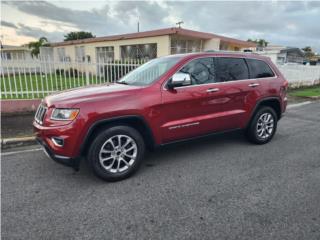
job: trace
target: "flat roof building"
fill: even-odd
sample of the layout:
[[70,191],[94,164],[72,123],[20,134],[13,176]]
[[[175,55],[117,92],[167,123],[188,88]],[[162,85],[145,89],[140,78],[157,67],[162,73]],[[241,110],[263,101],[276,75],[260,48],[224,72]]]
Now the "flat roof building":
[[199,52],[209,50],[217,50],[240,51],[246,49],[255,50],[256,44],[254,43],[205,32],[200,32],[182,28],[166,28],[155,30],[109,36],[84,39],[52,43],[50,45],[53,49],[53,53],[55,61],[105,62],[110,60],[131,59],[150,59],[167,55],[180,53]]

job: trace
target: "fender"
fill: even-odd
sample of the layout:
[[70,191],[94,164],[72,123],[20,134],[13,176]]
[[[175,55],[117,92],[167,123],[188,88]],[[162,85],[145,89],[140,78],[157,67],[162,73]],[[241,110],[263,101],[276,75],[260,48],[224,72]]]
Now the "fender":
[[150,140],[149,144],[152,148],[156,146],[154,135],[149,125],[145,119],[145,118],[139,115],[124,115],[126,116],[121,116],[104,119],[99,120],[93,123],[89,128],[82,143],[79,151],[79,155],[83,155],[84,151],[85,150],[91,135],[97,127],[110,123],[115,122],[120,122],[128,120],[135,120],[141,121],[145,128],[147,132],[146,133],[147,136]]
[[280,108],[280,114],[278,118],[278,121],[281,117],[282,113],[281,107],[281,103],[279,97],[265,97],[267,98],[263,98],[257,101],[255,106],[252,111],[251,111],[249,120],[245,127],[245,129],[248,127],[251,122],[252,119],[254,115],[257,110],[261,105],[264,102],[271,101],[269,100],[274,100],[278,101]]

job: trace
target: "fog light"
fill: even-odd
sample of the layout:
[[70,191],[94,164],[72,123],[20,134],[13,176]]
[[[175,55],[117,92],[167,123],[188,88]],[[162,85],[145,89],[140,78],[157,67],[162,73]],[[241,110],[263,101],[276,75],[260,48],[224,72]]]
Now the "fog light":
[[63,147],[64,143],[64,140],[62,138],[58,137],[52,137],[51,139],[54,144],[55,145],[59,147]]

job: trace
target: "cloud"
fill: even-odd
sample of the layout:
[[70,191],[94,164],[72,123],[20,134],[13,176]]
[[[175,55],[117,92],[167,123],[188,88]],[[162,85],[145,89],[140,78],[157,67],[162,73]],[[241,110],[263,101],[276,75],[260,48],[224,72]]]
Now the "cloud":
[[164,24],[164,20],[169,14],[166,9],[157,2],[129,1],[121,1],[116,4],[112,10],[115,14],[114,13],[114,18],[125,23],[128,23],[128,18],[131,19],[130,23],[137,23],[138,19],[142,21],[142,25],[146,25],[148,29],[156,28]]
[[[320,2],[290,2],[274,1],[270,2],[262,1],[249,2],[229,1],[219,2],[199,1],[177,2],[153,1],[126,1],[112,2],[108,1],[105,5],[98,8],[86,8],[89,10],[81,10],[60,6],[44,1],[15,1],[4,3],[3,7],[10,6],[24,13],[41,19],[42,26],[25,26],[11,23],[5,19],[6,24],[18,26],[17,34],[31,36],[50,35],[49,39],[62,40],[64,34],[72,29],[89,31],[98,36],[131,32],[136,31],[138,18],[140,22],[140,30],[147,30],[175,26],[176,21],[180,20],[184,21],[183,27],[225,35],[242,39],[255,38],[263,38],[272,43],[300,47],[310,45],[320,51],[320,29],[317,24],[320,13]],[[48,32],[46,24],[54,25],[57,30]],[[88,2],[73,2],[78,5],[88,5]]]
[[32,37],[38,39],[41,37],[45,37],[51,41],[61,41],[61,39],[64,33],[62,32],[49,32],[44,30],[40,28],[35,27],[31,27],[21,23],[19,23],[16,31],[18,35],[27,36]]
[[15,24],[5,21],[1,20],[1,26],[12,28],[17,29],[17,26]]

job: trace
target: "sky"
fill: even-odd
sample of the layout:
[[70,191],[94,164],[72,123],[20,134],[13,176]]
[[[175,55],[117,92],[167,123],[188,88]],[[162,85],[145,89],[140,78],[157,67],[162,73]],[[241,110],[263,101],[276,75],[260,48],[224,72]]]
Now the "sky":
[[311,46],[316,52],[320,52],[320,1],[196,1],[159,1],[151,0],[149,1],[1,1],[1,40],[4,45],[21,45],[37,39],[43,36],[47,37],[50,42],[62,41],[65,34],[71,31],[88,31],[97,36],[101,36],[137,32],[137,22],[140,21],[140,31],[144,31],[161,28],[174,27],[178,21],[183,21],[182,28],[214,33],[244,40],[250,39],[266,39],[270,44],[299,47]]

